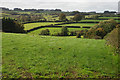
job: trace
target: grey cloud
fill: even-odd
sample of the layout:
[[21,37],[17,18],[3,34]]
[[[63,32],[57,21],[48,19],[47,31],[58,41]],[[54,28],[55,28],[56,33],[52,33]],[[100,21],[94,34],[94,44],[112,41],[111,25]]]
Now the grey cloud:
[[67,11],[79,10],[80,11],[96,11],[100,12],[98,11],[111,10],[116,10],[117,12],[118,8],[118,3],[116,2],[26,2],[28,3],[22,2],[2,2],[2,3],[1,7],[2,6],[10,8],[14,8],[17,7],[25,9],[23,8],[33,8],[40,9],[38,8],[42,9],[40,8],[49,9],[53,9],[57,8]]

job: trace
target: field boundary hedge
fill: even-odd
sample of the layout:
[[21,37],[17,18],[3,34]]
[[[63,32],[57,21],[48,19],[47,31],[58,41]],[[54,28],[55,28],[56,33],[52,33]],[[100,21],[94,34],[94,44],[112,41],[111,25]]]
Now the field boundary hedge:
[[[35,30],[42,28],[48,27],[55,28],[61,28],[63,26],[57,26],[49,25],[47,26],[39,26],[29,30],[26,30],[26,33],[28,33]],[[88,26],[82,26],[84,27],[78,26],[65,26],[68,28],[92,28]]]
[[[67,24],[76,23],[99,23],[99,21],[87,21],[89,22],[85,21],[87,22],[65,22],[58,24],[54,24],[57,25]],[[30,22],[23,22],[23,24],[33,23],[42,22],[63,22],[61,21],[32,21]],[[84,19],[87,20],[97,20],[95,19]],[[96,19],[99,20],[109,20],[107,19]],[[120,20],[120,19],[113,19],[116,20]],[[119,23],[119,22],[118,21],[118,23]]]

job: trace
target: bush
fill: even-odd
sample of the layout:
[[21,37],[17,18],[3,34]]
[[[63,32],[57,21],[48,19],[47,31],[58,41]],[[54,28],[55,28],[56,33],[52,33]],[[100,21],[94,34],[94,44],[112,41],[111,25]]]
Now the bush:
[[60,33],[53,33],[55,34],[51,34],[51,36],[64,36]]
[[82,38],[80,37],[83,36],[85,37],[88,30],[82,30],[78,32],[77,33],[76,37],[78,38]]
[[118,28],[120,27],[120,24],[119,24],[115,27]]
[[95,31],[95,33],[96,35],[101,37],[102,38],[106,35],[105,31],[101,28],[97,28]]
[[16,33],[21,33],[25,32],[24,29],[24,28],[23,24],[22,24],[18,22],[14,19],[8,18],[3,18],[2,21],[2,28],[3,32],[7,32]]
[[68,36],[68,32],[69,32],[66,26],[63,26],[61,30],[61,35],[64,36]]
[[[112,19],[108,20],[107,20],[99,22],[100,23],[94,26],[86,33],[86,37],[89,38],[94,38],[96,36],[101,36],[99,37],[104,38],[104,36],[112,31],[116,26],[117,24],[115,20]],[[119,26],[120,25],[117,26],[118,28]]]
[[76,38],[81,38],[81,34],[79,33],[77,33]]
[[116,27],[117,23],[115,20],[111,19],[109,20],[102,21],[98,24],[98,28],[103,28],[106,33],[109,33],[110,32]]
[[102,39],[102,37],[100,36],[94,36],[93,39]]
[[42,30],[40,34],[41,35],[50,35],[50,33],[49,29],[45,29],[47,30]]
[[76,36],[77,32],[76,34],[76,31],[71,31],[70,34],[70,36]]

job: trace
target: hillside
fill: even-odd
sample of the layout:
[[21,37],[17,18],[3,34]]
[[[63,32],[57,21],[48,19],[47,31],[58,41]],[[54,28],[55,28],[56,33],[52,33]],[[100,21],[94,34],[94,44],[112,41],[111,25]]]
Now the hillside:
[[3,78],[51,78],[55,77],[64,78],[100,78],[107,77],[112,78],[117,77],[118,73],[118,59],[117,55],[114,55],[113,57],[113,52],[111,52],[111,48],[105,45],[105,40],[85,39],[73,38],[65,37],[67,38],[62,37],[42,36],[21,34],[3,33],[2,36],[2,72]]
[[111,45],[117,48],[120,48],[120,27],[118,28],[116,28],[110,32],[110,33],[106,35],[105,39],[107,40],[107,44]]

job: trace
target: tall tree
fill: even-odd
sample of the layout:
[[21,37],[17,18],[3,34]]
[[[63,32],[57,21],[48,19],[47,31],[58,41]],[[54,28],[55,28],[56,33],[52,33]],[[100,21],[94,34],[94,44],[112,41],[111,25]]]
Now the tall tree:
[[76,14],[73,18],[73,20],[77,22],[81,20],[82,20],[82,15],[78,14]]
[[68,36],[68,32],[69,32],[66,26],[63,26],[61,30],[61,34],[64,36]]
[[59,20],[64,21],[66,21],[66,15],[63,13],[62,12],[59,16]]
[[20,23],[13,19],[9,18],[3,18],[2,21],[2,30],[5,32],[20,33],[26,32],[24,30],[24,28],[23,24]]

